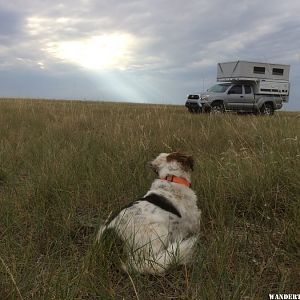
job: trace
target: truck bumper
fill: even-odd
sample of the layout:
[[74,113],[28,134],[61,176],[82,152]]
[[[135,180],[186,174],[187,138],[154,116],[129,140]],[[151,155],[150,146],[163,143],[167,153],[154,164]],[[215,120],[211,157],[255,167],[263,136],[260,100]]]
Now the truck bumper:
[[187,100],[185,104],[185,105],[191,113],[192,112],[202,112],[202,108],[201,104],[197,101],[193,101]]

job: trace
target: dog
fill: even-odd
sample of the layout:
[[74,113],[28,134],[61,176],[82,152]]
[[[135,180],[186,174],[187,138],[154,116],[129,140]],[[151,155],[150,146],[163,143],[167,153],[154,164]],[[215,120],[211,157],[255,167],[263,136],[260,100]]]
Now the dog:
[[145,196],[134,201],[125,207],[118,213],[109,218],[104,225],[100,226],[97,236],[97,241],[100,243],[106,232],[113,230],[124,245],[126,253],[125,261],[121,261],[122,269],[126,271],[131,270],[141,273],[156,274],[164,274],[173,264],[177,265],[188,264],[192,260],[199,233],[201,212],[197,205],[197,196],[191,188],[191,174],[194,164],[193,157],[176,152],[171,153],[161,153],[149,164],[159,178],[154,180],[149,191],[145,195]]

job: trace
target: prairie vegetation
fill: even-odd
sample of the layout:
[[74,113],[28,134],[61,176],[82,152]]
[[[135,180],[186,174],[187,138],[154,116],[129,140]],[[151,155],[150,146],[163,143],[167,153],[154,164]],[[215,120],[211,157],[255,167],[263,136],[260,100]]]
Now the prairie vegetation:
[[[267,299],[269,293],[299,293],[300,279],[299,256],[300,240],[299,236],[300,218],[300,162],[300,117],[299,113],[278,112],[272,117],[229,115],[201,115],[189,114],[184,107],[172,106],[99,103],[67,101],[0,100],[0,299],[257,299]],[[110,259],[105,259],[94,241],[97,225],[108,216],[110,212],[145,194],[155,176],[145,165],[160,152],[169,152],[179,150],[193,155],[196,165],[192,180],[193,188],[197,193],[202,214],[200,243],[195,263],[191,266],[176,268],[163,277],[123,273],[111,267]]]

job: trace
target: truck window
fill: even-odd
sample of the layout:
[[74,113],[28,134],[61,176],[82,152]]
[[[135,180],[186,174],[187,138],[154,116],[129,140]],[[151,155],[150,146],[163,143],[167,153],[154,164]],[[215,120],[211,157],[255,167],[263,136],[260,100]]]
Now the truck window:
[[213,86],[206,91],[210,92],[219,93],[224,93],[228,88],[231,84],[229,83],[226,83],[222,84],[217,84]]
[[242,94],[242,85],[235,85],[229,90],[228,94]]
[[245,94],[251,94],[252,90],[251,92],[251,86],[249,85],[244,85]]

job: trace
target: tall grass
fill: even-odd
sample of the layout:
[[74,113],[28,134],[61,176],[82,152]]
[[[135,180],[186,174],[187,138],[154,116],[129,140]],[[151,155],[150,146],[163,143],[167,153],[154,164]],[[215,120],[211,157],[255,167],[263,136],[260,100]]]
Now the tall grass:
[[[190,114],[182,107],[171,106],[22,100],[0,100],[0,299],[227,299],[266,299],[268,293],[299,293],[299,252],[300,242],[299,235],[300,219],[299,162],[300,114],[279,112],[272,117],[228,115],[200,115]],[[94,241],[96,232],[92,229],[108,216],[110,212],[143,195],[148,189],[155,175],[146,167],[147,162],[159,153],[179,150],[193,155],[196,163],[192,185],[199,198],[198,204],[202,211],[201,234],[196,261],[193,265],[172,270],[165,277],[160,277],[123,273],[113,268]]]

